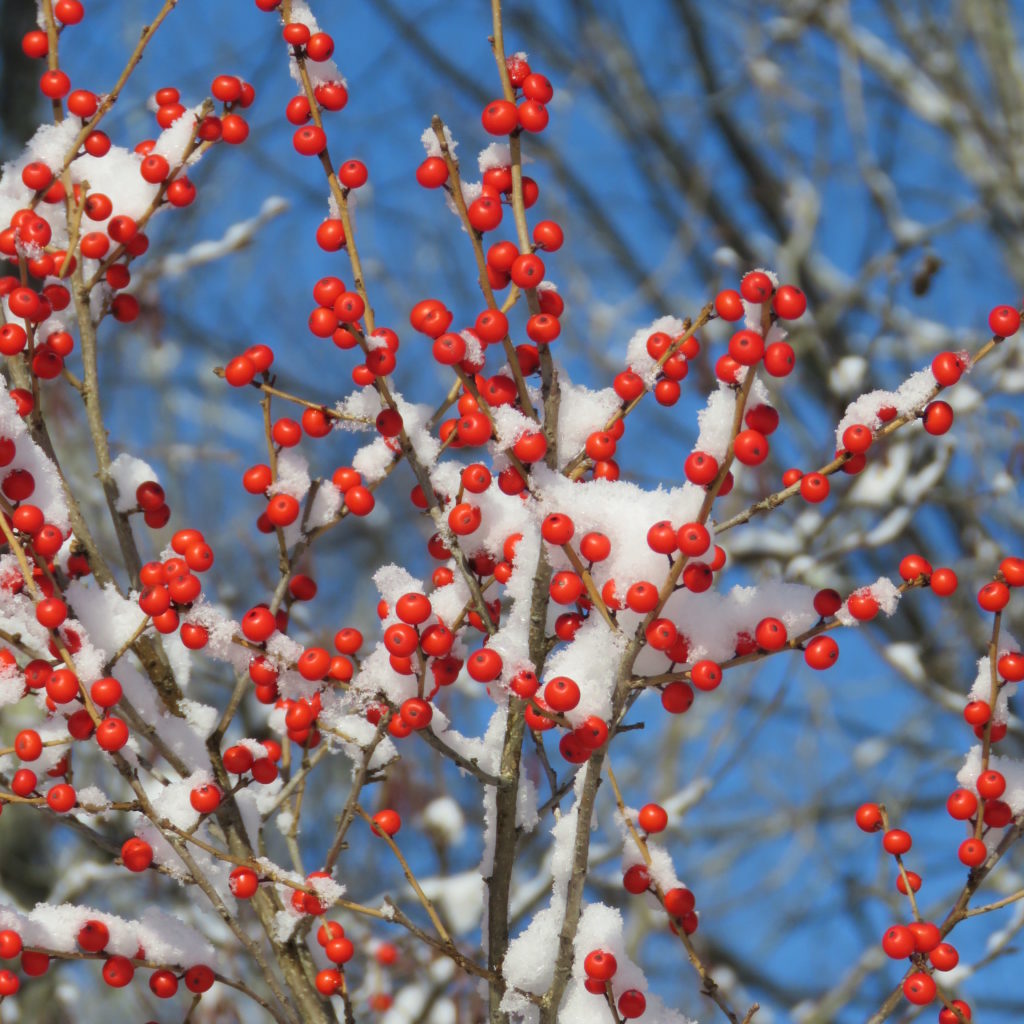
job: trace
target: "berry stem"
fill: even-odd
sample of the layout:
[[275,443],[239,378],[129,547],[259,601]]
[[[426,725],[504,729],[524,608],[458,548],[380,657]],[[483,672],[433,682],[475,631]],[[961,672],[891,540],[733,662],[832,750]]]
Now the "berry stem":
[[[481,290],[489,308],[497,309],[498,305],[488,277],[481,235],[471,224],[461,185],[459,163],[450,151],[441,118],[434,114],[431,124],[441,149],[443,158],[449,171],[450,193],[463,225],[471,240],[478,269],[478,278]],[[502,341],[508,364],[516,384],[520,405],[524,413],[537,421],[537,415],[532,404],[514,347],[507,333]]]
[[[985,724],[983,732],[980,774],[988,770],[990,761],[992,741],[992,730],[995,719],[995,713],[1000,687],[1000,681],[997,666],[999,639],[1002,611],[994,612],[991,635],[988,646],[988,654],[990,677],[989,706],[992,712]],[[981,839],[984,823],[983,802],[979,804],[974,830],[974,839]]]
[[[341,412],[313,400],[303,398],[290,392],[285,391],[265,381],[253,380],[249,386],[273,397],[277,397],[303,407],[322,411],[326,418],[333,420],[357,423],[370,426],[374,423],[373,419]],[[212,371],[219,379],[224,379],[225,372],[223,367],[217,366]]]
[[[740,1024],[738,1013],[734,1010],[698,953],[690,937],[681,926],[674,929],[685,948],[689,960],[701,981],[701,991],[716,1003],[732,1024]],[[606,755],[604,768],[613,792],[618,811],[647,867],[651,867],[652,859],[645,837],[639,832],[627,811],[622,794],[609,759]],[[664,909],[665,901],[665,894],[659,883],[651,878],[651,889]],[[754,1003],[744,1016],[743,1021],[750,1021],[759,1008],[759,1004]]]
[[[111,90],[104,95],[95,113],[83,125],[69,146],[57,176],[63,179],[72,162],[78,156],[83,142],[113,106],[142,57],[146,47],[161,24],[175,7],[179,0],[164,0],[160,10],[144,28],[139,40]],[[56,27],[52,14],[52,0],[44,0],[47,20],[47,33],[50,40],[48,59],[52,60],[50,71],[57,67]],[[42,189],[33,199],[30,206],[34,209],[42,197]],[[52,24],[54,36],[49,37]]]
[[[448,947],[455,949],[454,944],[446,928],[433,904],[424,892],[410,866],[392,837],[381,829],[374,831],[388,846],[398,861],[406,878],[431,921],[441,940]],[[358,804],[355,812],[373,828],[373,818]]]
[[[724,522],[715,524],[716,535],[748,521],[758,514],[773,510],[800,493],[800,481],[793,484],[761,499]],[[905,414],[894,418],[873,433],[873,440],[877,441],[918,420],[926,407],[937,395],[946,390],[946,386],[936,383],[926,398]],[[829,477],[843,467],[852,456],[847,452],[843,452],[814,472]],[[970,361],[971,368],[992,352],[1004,339],[993,337],[980,348]]]
[[[678,352],[682,345],[699,329],[712,319],[714,314],[714,303],[707,303],[700,311],[695,321],[685,320],[682,333],[673,340],[672,345],[657,359],[656,366],[660,369],[671,356]],[[645,385],[643,392],[614,412],[605,423],[602,429],[607,432],[620,420],[624,420],[637,406],[645,395],[652,390]],[[585,450],[580,450],[566,465],[562,470],[563,474],[574,480],[581,478],[588,459]]]
[[[42,0],[41,4],[48,44],[46,56],[48,71],[56,71],[59,67],[59,36],[53,9],[53,0]],[[63,103],[61,99],[53,98],[51,102],[54,122],[58,124],[62,123],[64,119]]]

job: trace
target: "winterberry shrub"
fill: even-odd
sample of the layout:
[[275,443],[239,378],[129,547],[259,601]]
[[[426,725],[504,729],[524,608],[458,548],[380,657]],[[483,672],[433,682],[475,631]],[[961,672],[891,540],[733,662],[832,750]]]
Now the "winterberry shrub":
[[[127,1016],[314,1024],[345,1019],[675,1023],[699,992],[708,1018],[752,1021],[759,1005],[723,978],[702,912],[702,865],[684,856],[688,813],[714,786],[708,775],[676,779],[672,728],[738,705],[755,663],[833,684],[845,637],[902,612],[926,619],[960,584],[931,529],[881,577],[844,585],[736,572],[728,556],[734,537],[755,537],[765,517],[841,515],[856,478],[886,464],[895,437],[956,432],[955,391],[1018,340],[1020,309],[1003,295],[963,350],[939,352],[913,375],[857,397],[825,432],[812,461],[771,478],[773,447],[790,456],[802,328],[815,314],[803,290],[770,269],[751,267],[683,313],[635,326],[600,389],[575,383],[558,355],[564,326],[582,314],[556,285],[574,235],[524,166],[535,136],[559,134],[559,71],[508,51],[497,0],[490,37],[497,71],[476,122],[457,127],[483,145],[474,170],[458,157],[455,133],[435,115],[402,180],[436,199],[437,229],[473,257],[473,300],[387,288],[368,258],[354,209],[382,172],[361,158],[344,112],[374,100],[349,91],[338,64],[344,21],[323,30],[304,0],[255,0],[297,88],[292,98],[262,98],[244,76],[218,67],[204,98],[167,85],[150,97],[132,96],[132,74],[176,2],[156,9],[120,77],[73,81],[60,62],[89,13],[78,0],[41,0],[39,25],[22,39],[53,113],[0,178],[3,391],[0,395],[0,830],[32,827],[68,854],[51,902],[0,906],[0,1011],[64,972],[91,979],[90,1002]],[[288,122],[296,178],[323,193],[327,215],[295,240],[330,268],[287,304],[288,330],[332,356],[331,397],[272,328],[218,360],[200,353],[219,410],[248,409],[256,422],[231,501],[246,508],[244,535],[210,520],[187,488],[174,488],[123,439],[111,442],[104,346],[145,314],[143,281],[173,273],[149,233],[206,201],[197,164],[226,175],[259,108]],[[958,884],[932,892],[915,829],[874,790],[844,811],[838,844],[879,842],[894,920],[871,950],[883,978],[874,1022],[919,1005],[946,1022],[972,1019],[961,985],[960,924],[1015,904],[1022,891],[983,895],[1024,830],[1024,769],[1005,749],[1024,655],[1006,625],[1019,610],[1024,560],[1008,540],[972,588],[990,636],[973,681],[954,702],[966,729],[945,806],[955,824],[941,846]],[[418,539],[408,569],[393,556],[372,575],[377,613],[344,622],[327,595],[358,588],[345,553],[373,523]],[[637,409],[677,406],[686,388],[705,397],[695,427],[681,409],[678,437],[639,436]],[[64,408],[80,404],[94,463],[89,480],[67,471]],[[671,957],[674,988],[651,984],[628,922],[658,931],[653,958]],[[155,137],[130,140],[110,126],[113,106],[151,103]],[[735,729],[724,768],[752,755],[749,737]],[[638,473],[638,449],[657,449],[657,481]],[[241,587],[230,576],[241,551],[258,567]],[[461,847],[468,814],[478,827],[469,861]],[[643,766],[617,779],[611,763]],[[199,449],[189,471],[208,471]]]

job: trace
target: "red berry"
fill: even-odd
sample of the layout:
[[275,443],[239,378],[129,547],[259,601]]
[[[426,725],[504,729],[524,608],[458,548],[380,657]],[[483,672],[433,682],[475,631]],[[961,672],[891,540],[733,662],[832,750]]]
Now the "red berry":
[[950,405],[943,401],[936,400],[928,404],[924,411],[923,418],[924,430],[933,435],[940,435],[945,433],[951,428],[954,417],[953,411]]
[[860,621],[867,621],[875,617],[880,610],[878,602],[869,591],[857,591],[847,601],[847,608],[852,617]]
[[71,84],[70,79],[66,73],[57,69],[45,72],[40,79],[40,90],[47,99],[60,100],[70,92]]
[[259,879],[256,873],[248,867],[240,866],[231,871],[229,877],[229,885],[232,893],[236,898],[245,899],[251,898],[257,890],[259,885]]
[[912,580],[920,576],[927,576],[931,574],[932,570],[931,564],[925,559],[919,555],[913,554],[905,556],[900,562],[898,571],[903,580],[908,581]]
[[947,811],[952,818],[959,820],[967,820],[973,817],[977,809],[978,802],[976,796],[967,789],[961,788],[953,791],[947,799],[946,805]]
[[830,485],[827,477],[819,473],[811,473],[802,477],[800,481],[800,493],[804,500],[810,503],[819,503],[827,498],[830,490]]
[[722,319],[729,321],[736,321],[742,319],[744,315],[743,299],[736,290],[725,290],[718,293],[715,299],[715,310]]
[[77,933],[77,941],[80,948],[85,951],[95,953],[104,949],[109,941],[110,937],[108,926],[103,922],[98,920],[87,920]]
[[686,712],[692,705],[694,698],[693,689],[685,681],[675,681],[670,683],[662,690],[661,701],[665,710],[672,714],[681,714]]
[[78,797],[71,785],[61,783],[52,787],[46,794],[47,804],[57,813],[65,813],[73,808]]
[[203,784],[194,788],[190,794],[190,802],[193,808],[201,814],[208,814],[219,806],[222,794],[219,788],[212,784]]
[[941,941],[942,936],[939,929],[934,923],[925,921],[912,921],[906,926],[914,937],[915,951],[922,953],[926,953],[935,948]]
[[813,605],[815,610],[823,619],[832,616],[839,610],[842,605],[842,599],[838,592],[832,589],[825,589],[817,592],[813,600]]
[[484,108],[481,119],[485,131],[493,135],[509,135],[518,125],[518,114],[515,104],[502,98],[493,101]]
[[378,834],[385,834],[393,837],[400,829],[401,825],[401,819],[397,812],[393,810],[387,809],[376,813],[373,817],[373,830]]
[[664,808],[657,804],[646,804],[639,812],[637,819],[639,825],[645,832],[653,834],[663,831],[668,823],[668,816]]
[[1024,681],[1024,652],[1011,652],[1001,656],[997,662],[997,669],[1001,677],[1009,682],[1019,682]]
[[164,969],[158,969],[150,976],[149,986],[153,994],[158,998],[165,999],[173,997],[178,991],[178,978],[172,971]]
[[22,37],[21,46],[25,55],[31,59],[39,59],[47,55],[48,49],[48,40],[46,32],[36,29],[28,32]]
[[129,738],[129,730],[126,724],[119,718],[112,716],[107,716],[97,727],[95,733],[97,744],[104,750],[111,752],[118,750],[125,746]]
[[765,371],[773,377],[786,377],[795,367],[795,353],[792,347],[787,342],[779,341],[770,344],[766,347],[763,362]]
[[7,929],[0,932],[0,959],[12,959],[18,955],[22,950],[22,939],[18,932],[13,930]]
[[779,424],[779,413],[769,405],[761,404],[751,407],[746,413],[744,419],[747,426],[767,436],[774,432]]
[[639,581],[628,588],[625,597],[626,605],[630,610],[643,614],[652,611],[658,604],[658,589],[654,584],[647,581]]
[[541,533],[546,542],[560,546],[569,542],[574,534],[574,525],[572,520],[569,516],[559,513],[552,513],[546,517],[542,524]]
[[106,959],[102,969],[102,976],[107,985],[116,988],[126,987],[132,980],[135,972],[134,965],[126,956],[117,955]]
[[976,783],[977,792],[984,800],[997,799],[1005,793],[1006,785],[1005,777],[999,772],[991,769],[980,774]]
[[449,172],[444,160],[440,157],[435,156],[426,158],[416,171],[417,182],[423,187],[432,189],[441,187],[448,180]]
[[334,42],[329,34],[322,32],[316,32],[311,35],[305,45],[307,58],[315,62],[320,63],[329,59],[334,51]]
[[31,729],[26,729],[21,731],[16,735],[14,743],[14,751],[17,757],[22,761],[30,762],[38,759],[42,752],[43,746],[39,733]]
[[691,670],[691,683],[700,690],[709,691],[714,689],[722,682],[722,670],[717,663],[705,659],[695,663]]
[[758,624],[755,631],[755,639],[759,647],[765,650],[772,651],[780,650],[787,644],[787,632],[785,626],[778,618],[764,618]]
[[1024,586],[1024,558],[1008,557],[1002,560],[1000,564],[999,569],[1003,576],[1006,583],[1010,586]]
[[607,981],[613,977],[617,969],[617,961],[613,954],[603,950],[595,950],[588,954],[584,960],[584,970],[588,977],[602,981]]
[[929,952],[928,957],[936,971],[951,971],[959,962],[959,954],[956,950],[956,946],[951,945],[947,942],[940,942],[936,947]]
[[348,97],[347,89],[341,81],[334,82],[323,82],[317,85],[314,90],[315,99],[324,109],[335,112],[344,108],[347,103]]
[[970,1005],[960,999],[951,1001],[950,1006],[956,1008],[962,1016],[962,1020],[954,1010],[945,1007],[939,1011],[938,1024],[961,1024],[963,1020],[969,1021],[973,1018]]
[[942,352],[933,359],[931,366],[936,382],[944,386],[951,386],[959,380],[965,369],[965,363],[958,353],[950,352]]
[[978,604],[983,610],[991,612],[1000,612],[1008,604],[1010,593],[1005,584],[994,581],[983,586],[978,594]]
[[829,636],[818,636],[809,642],[804,652],[805,662],[812,668],[820,670],[829,668],[837,661],[839,654],[838,644]]
[[906,978],[903,984],[903,992],[908,1001],[917,1005],[925,1005],[932,1001],[936,993],[936,985],[931,976],[923,972],[915,972]]
[[842,442],[845,449],[855,454],[867,451],[872,442],[872,434],[869,428],[862,424],[854,424],[846,429],[843,434]]
[[807,304],[806,296],[801,290],[791,285],[783,285],[776,292],[772,301],[773,310],[781,319],[792,320],[798,319],[806,312]]
[[774,289],[770,278],[762,271],[752,271],[744,276],[741,282],[740,291],[743,298],[752,303],[762,303],[770,297]]
[[731,357],[742,366],[754,366],[764,355],[764,340],[760,333],[750,330],[742,330],[733,335],[730,340],[728,350]]
[[46,973],[49,967],[50,959],[48,954],[40,952],[26,950],[21,953],[21,968],[26,975],[32,977],[40,976]]
[[872,803],[865,803],[858,808],[855,817],[857,825],[862,831],[869,832],[874,832],[880,830],[883,826],[881,810],[878,804]]
[[1012,820],[1014,815],[1011,807],[1002,800],[991,800],[986,802],[984,806],[983,819],[984,824],[991,828],[1005,828]]
[[911,871],[905,871],[906,881],[904,879],[904,875],[900,874],[896,879],[896,887],[899,892],[904,895],[908,895],[908,888],[907,883],[909,883],[909,890],[915,893],[920,890],[922,882],[921,876],[915,872]]
[[882,948],[887,955],[894,959],[902,959],[910,956],[915,950],[915,937],[909,928],[899,925],[895,925],[886,932],[882,939]]
[[470,655],[466,662],[466,669],[471,678],[478,682],[487,683],[492,681],[500,675],[503,667],[501,656],[494,650],[490,648],[483,648]]
[[898,829],[890,829],[883,837],[882,844],[885,851],[893,855],[901,855],[906,853],[911,849],[912,843],[911,836],[906,831]]
[[624,1019],[632,1019],[641,1017],[646,1010],[646,999],[643,993],[636,989],[626,989],[619,997],[617,1004],[619,1012]]
[[152,184],[159,184],[166,180],[170,172],[170,165],[166,158],[161,155],[152,153],[144,158],[140,166],[140,172],[144,180]]
[[717,460],[708,453],[697,451],[689,455],[684,464],[684,472],[688,481],[695,484],[705,486],[711,483],[717,475],[719,469]]
[[189,968],[184,975],[185,987],[192,992],[198,994],[208,991],[216,980],[215,974],[211,968],[203,964],[199,964]]
[[153,861],[153,852],[149,844],[140,838],[131,838],[122,845],[121,852],[121,857],[125,867],[134,872],[140,872],[146,870]]
[[549,708],[556,712],[566,712],[576,707],[580,699],[580,690],[575,681],[568,677],[558,676],[548,682],[544,690],[544,699]]
[[646,867],[642,864],[634,864],[625,871],[623,878],[623,885],[627,892],[636,895],[644,892],[649,889],[651,882],[650,876]]
[[324,150],[327,144],[326,135],[323,130],[314,125],[306,125],[296,130],[293,136],[293,146],[300,155],[312,156],[316,155]]
[[988,856],[988,852],[985,845],[981,840],[970,838],[961,843],[958,850],[958,856],[962,863],[972,868],[979,867],[984,863]]
[[1020,325],[1020,316],[1014,308],[1009,306],[998,306],[991,311],[988,321],[989,327],[995,336],[1003,338],[1011,336],[1016,333]]

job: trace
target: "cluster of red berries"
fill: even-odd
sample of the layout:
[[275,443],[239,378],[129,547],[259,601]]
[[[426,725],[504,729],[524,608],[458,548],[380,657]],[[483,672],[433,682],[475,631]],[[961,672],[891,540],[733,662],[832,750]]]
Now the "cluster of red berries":
[[518,105],[512,100],[496,99],[487,104],[481,115],[482,126],[489,134],[499,136],[509,135],[520,130],[535,133],[543,131],[549,120],[547,105],[553,97],[554,90],[551,83],[543,74],[533,71],[523,56],[515,55],[505,61],[510,84],[516,95],[522,97]]
[[[739,292],[730,289],[719,292],[714,301],[715,313],[724,320],[734,322],[743,319],[748,313],[746,303],[751,307],[750,316],[760,320],[760,326],[771,325],[778,319],[795,321],[804,315],[807,305],[806,298],[801,290],[791,285],[784,285],[776,289],[771,277],[762,271],[753,271],[746,274],[741,281]],[[738,382],[742,369],[763,364],[766,372],[775,377],[787,376],[795,367],[795,353],[789,344],[781,340],[769,341],[761,330],[747,329],[736,332],[730,339],[727,353],[716,361],[716,377],[725,383],[734,384]],[[771,303],[767,311],[762,309],[764,303]]]
[[[505,372],[488,377],[482,374],[489,346],[506,342],[510,332],[507,316],[498,309],[486,309],[478,315],[473,325],[457,333],[449,330],[454,316],[439,299],[425,299],[415,305],[410,314],[410,323],[415,330],[432,340],[434,359],[443,365],[456,367],[472,379],[472,386],[465,385],[457,403],[458,416],[443,420],[438,429],[439,439],[450,448],[481,447],[494,438],[489,411],[504,406],[521,409],[519,391],[515,380]],[[529,317],[525,331],[532,341],[515,346],[516,368],[523,378],[538,372],[540,363],[537,345],[550,343],[559,334],[558,317],[563,309],[562,300],[553,289],[541,289],[537,294],[540,312]],[[547,449],[543,435],[539,430],[524,432],[509,448],[518,461],[527,465],[543,459]],[[499,482],[504,493],[515,494],[525,489],[526,482],[514,465]],[[534,254],[521,257],[543,276],[543,266]],[[527,287],[534,287],[539,278]]]
[[[75,341],[66,329],[51,330],[44,338],[35,337],[36,327],[70,304],[70,291],[60,280],[42,283],[50,277],[65,278],[76,268],[79,257],[100,262],[89,286],[104,281],[113,294],[106,307],[115,320],[129,323],[137,318],[141,309],[137,297],[124,291],[131,282],[130,261],[148,251],[149,239],[133,217],[115,212],[113,199],[98,190],[86,194],[81,184],[74,184],[70,198],[60,173],[39,160],[24,165],[21,174],[22,183],[32,193],[28,205],[16,211],[0,234],[0,255],[16,262],[34,285],[14,276],[0,277],[0,296],[6,297],[11,314],[24,324],[11,321],[0,327],[0,355],[13,356],[25,351],[31,339],[31,372],[39,381],[59,378]],[[206,115],[195,123],[191,145],[217,141],[239,144],[248,136],[248,125],[233,109],[249,107],[255,97],[253,87],[235,76],[220,75],[212,82],[211,91],[224,105],[224,116]],[[155,151],[157,140],[139,141],[134,150],[140,156],[139,173],[146,182],[159,186],[158,204],[184,208],[196,200],[196,187],[183,172],[184,163],[174,168],[165,156]],[[83,88],[72,91],[68,74],[55,68],[44,73],[39,85],[44,95],[55,102],[65,101],[69,113],[92,125],[105,113],[96,94]],[[77,254],[52,245],[52,225],[35,210],[40,202],[50,207],[69,199],[81,209],[83,229],[77,238]],[[166,87],[155,92],[156,121],[165,130],[187,112],[175,87]],[[111,142],[106,133],[94,127],[81,138],[81,152],[100,159],[110,152]],[[45,32],[33,29],[22,38],[25,55],[38,59],[46,57],[50,46]],[[85,15],[79,0],[62,0],[53,9],[62,26],[78,24]]]
[[[344,965],[350,961],[355,953],[355,947],[339,922],[327,921],[317,930],[317,941],[323,949],[328,960],[336,966],[319,971],[315,980],[316,989],[325,996],[332,996],[344,990]],[[393,966],[398,960],[398,949],[391,942],[380,942],[373,955],[376,963],[384,967]],[[392,1004],[391,996],[385,992],[380,991],[372,993],[369,1000],[371,1009],[381,1012],[386,1011]]]
[[[1014,821],[1014,810],[1003,798],[1008,787],[1004,774],[988,766],[988,745],[999,741],[1006,735],[1006,723],[994,722],[991,702],[973,699],[964,709],[964,718],[984,744],[981,769],[972,788],[959,787],[949,795],[945,808],[952,819],[966,823],[970,834],[960,844],[957,851],[960,862],[973,871],[986,865],[990,852],[984,837],[989,829],[1004,829]],[[931,972],[952,970],[960,960],[955,946],[943,940],[944,932],[933,923],[914,920],[905,925],[893,925],[882,938],[882,949],[893,959],[911,958],[912,971],[903,980],[903,991],[909,1002],[924,1006],[934,999],[938,990]],[[865,832],[883,831],[882,848],[896,859],[900,871],[895,884],[901,893],[910,896],[921,888],[921,875],[904,867],[903,857],[912,847],[912,837],[907,831],[888,827],[884,810],[876,803],[866,803],[856,810],[856,824]],[[1004,557],[993,581],[980,588],[978,602],[983,611],[1001,613],[1009,601],[1011,588],[1024,586],[1024,558]],[[907,555],[900,563],[900,576],[906,581],[924,580],[935,589],[939,573],[948,573],[951,580],[940,580],[940,591],[955,589],[956,579],[951,570],[935,570],[919,555]],[[1024,682],[1024,652],[1011,651],[1001,654],[996,664],[996,693],[1006,684]],[[954,1006],[967,1021],[971,1019],[970,1005],[957,999],[939,1011],[939,1024],[959,1024],[959,1018],[949,1007]],[[998,320],[992,328],[1009,329],[1009,320]]]
[[277,764],[282,754],[281,745],[275,740],[267,739],[260,741],[265,753],[258,757],[248,746],[235,744],[225,749],[221,756],[224,767],[229,774],[240,776],[250,774],[255,782],[266,785],[278,778],[279,772]]
[[[937,988],[932,971],[951,971],[959,961],[959,955],[954,945],[943,941],[943,932],[934,923],[915,919],[905,925],[894,925],[887,930],[882,939],[882,948],[889,957],[895,959],[910,959],[912,969],[903,980],[903,992],[908,1001],[917,1005],[927,1005],[936,997]],[[861,806],[856,813],[857,826],[866,832],[883,831],[882,848],[896,859],[899,870],[896,886],[899,891],[908,896],[920,889],[922,882],[921,875],[904,867],[903,857],[912,848],[912,837],[902,829],[886,828],[884,812],[877,804],[868,803]],[[956,1016],[945,1009],[940,1012],[940,1024],[956,1021]],[[970,1019],[970,1007],[959,1000],[953,1003]]]
[[[206,114],[199,120],[195,130],[197,139],[203,142],[223,141],[232,145],[239,145],[249,137],[249,124],[234,110],[248,108],[255,100],[254,87],[236,76],[223,74],[213,78],[210,90],[212,96],[223,104],[223,115]],[[168,128],[188,112],[182,103],[179,90],[173,87],[163,87],[154,94],[157,124],[163,129]],[[140,169],[143,179],[152,184],[160,184],[168,179],[171,168],[166,158],[152,154],[153,144],[148,142],[135,150],[144,157]],[[167,185],[166,200],[174,206],[187,206],[195,199],[196,188],[184,174],[179,174]]]
[[[277,684],[279,673],[272,661],[260,652],[250,660],[248,672],[255,688],[257,699],[266,704],[277,703],[286,710],[286,728],[295,734],[295,741],[301,743],[318,737],[309,732],[321,710],[319,697],[315,695],[307,700],[279,702]],[[317,646],[307,647],[291,667],[308,681],[333,685],[347,683],[355,672],[351,656],[357,652],[362,643],[362,637],[358,630],[345,627],[335,634],[334,642],[339,654],[332,656],[327,649]],[[287,628],[288,612],[282,607],[275,613],[264,603],[249,609],[240,621],[241,633],[251,648],[263,649],[274,634]],[[307,576],[299,575],[290,580],[289,593],[292,600],[310,600],[316,593],[316,583]]]
[[[123,988],[132,982],[136,971],[135,961],[146,961],[146,951],[140,947],[132,957],[105,952],[110,940],[109,928],[102,920],[91,919],[84,922],[77,934],[77,943],[80,953],[79,959],[94,959],[102,961],[102,978],[110,988]],[[179,981],[183,981],[186,989],[196,995],[207,992],[217,979],[214,971],[206,964],[196,964],[186,969],[165,967],[154,970],[149,979],[150,990],[158,998],[165,999],[173,997],[178,991]],[[27,977],[43,976],[49,969],[51,957],[63,958],[60,952],[24,948],[22,937],[16,930],[9,929],[0,932],[0,959],[10,960],[19,957],[22,972]],[[21,986],[21,979],[9,969],[2,969],[0,973],[0,998],[17,993]]]
[[209,638],[208,629],[196,623],[181,622],[181,618],[199,598],[202,592],[202,584],[199,575],[212,567],[214,560],[213,551],[199,530],[181,529],[172,536],[171,547],[175,554],[162,562],[148,562],[140,569],[140,582],[143,588],[138,599],[139,607],[149,617],[155,629],[162,634],[169,634],[180,630],[180,639],[187,648],[197,650],[205,646]]
[[[24,548],[40,557],[52,574],[54,557],[61,551],[66,539],[65,534],[55,525],[47,522],[43,510],[28,501],[35,492],[36,484],[34,475],[30,470],[20,467],[7,470],[0,481],[0,490],[11,506],[11,512],[0,512],[11,531],[19,536],[20,542]],[[10,438],[0,437],[0,470],[11,466],[17,455],[17,443]],[[86,575],[90,571],[88,561],[84,556],[73,552],[68,558],[67,571],[71,577]],[[33,571],[34,581],[44,597],[51,597],[54,591],[52,579],[38,564]],[[17,593],[23,589],[24,583],[20,575],[2,582],[3,589]]]
[[[652,878],[645,864],[639,863],[630,866],[623,874],[623,886],[627,892],[636,895],[652,891],[668,914],[670,929],[674,934],[688,936],[697,930],[699,922],[695,907],[695,897],[690,889],[679,886],[664,891]],[[590,951],[583,960],[584,986],[591,993],[614,999],[613,981],[618,969],[616,957],[610,951],[598,948]],[[663,831],[668,824],[668,815],[660,805],[651,803],[644,806],[637,814],[637,826],[648,835]],[[625,1020],[641,1017],[646,1009],[646,998],[638,989],[627,989],[620,993],[616,1001],[619,1013]]]
[[138,510],[143,513],[143,519],[147,526],[153,529],[158,529],[166,526],[170,519],[171,510],[166,501],[166,495],[162,486],[156,481],[149,480],[142,483],[137,487],[135,496]]
[[[553,85],[547,77],[533,70],[523,56],[515,55],[506,59],[506,68],[514,100],[501,98],[490,101],[481,113],[481,124],[488,134],[501,137],[527,132],[540,133],[548,126],[549,118],[547,107],[554,95]],[[478,199],[486,199],[471,216],[472,225],[481,232],[495,228],[501,217],[501,211],[493,212],[494,205],[512,192],[511,171],[510,167],[494,167],[484,172],[483,189]],[[438,156],[428,156],[416,170],[417,183],[426,188],[439,188],[448,181],[449,173],[444,160]],[[528,208],[536,197],[536,183],[525,177],[523,181],[524,197]]]
[[[352,382],[360,387],[372,386],[375,381],[392,373],[397,365],[397,354],[400,344],[397,333],[386,327],[377,327],[367,335],[361,321],[365,311],[365,303],[360,293],[348,289],[340,278],[329,276],[320,279],[313,287],[313,297],[317,305],[310,314],[308,324],[311,333],[318,338],[330,338],[335,346],[342,350],[360,349],[364,360],[352,368]],[[385,436],[396,437],[402,428],[400,418],[391,434],[381,431]],[[329,430],[329,423],[322,432],[308,431],[314,436],[324,436]],[[387,413],[393,417],[398,416],[394,409],[387,409]]]
[[[597,949],[588,953],[584,960],[584,969],[585,975],[584,986],[590,993],[614,997],[612,982],[618,969],[618,964],[614,955],[607,950]],[[646,998],[642,991],[630,987],[620,993],[615,1003],[622,1018],[633,1019],[641,1017],[646,1009]]]
[[[59,102],[71,92],[71,84],[69,76],[58,68],[46,70],[40,79],[39,88],[45,98]],[[58,0],[53,6],[53,15],[62,28],[81,23],[85,14],[84,7],[80,0]],[[46,32],[40,29],[32,29],[22,37],[21,45],[23,53],[31,59],[43,59],[49,54],[49,40]]]
[[[860,473],[866,465],[867,453],[880,430],[897,418],[898,411],[893,405],[882,405],[875,412],[876,424],[855,423],[845,428],[841,439],[842,445],[835,453],[836,459],[843,458],[840,468],[845,474],[854,475]],[[935,356],[930,367],[939,390],[955,385],[970,366],[970,360],[966,352],[944,351]],[[829,477],[819,472],[804,474],[800,469],[792,468],[783,473],[782,482],[786,488],[798,485],[801,496],[810,503],[822,502],[830,493]],[[937,398],[928,402],[918,415],[926,432],[933,435],[942,435],[950,430],[954,421],[954,413],[949,403]],[[997,341],[1012,335],[1019,329],[1020,316],[1012,307],[1001,306],[991,310],[988,323]],[[938,584],[932,587],[940,594],[946,585],[940,576]],[[737,458],[743,461],[737,448]],[[951,570],[938,570],[944,574]],[[951,582],[955,588],[955,576]]]
[[[328,80],[319,71],[320,80],[311,86],[315,108],[306,94],[295,95],[288,103],[285,110],[286,119],[296,127],[293,137],[293,146],[300,155],[317,156],[327,148],[327,136],[322,126],[322,113],[342,111],[348,101],[347,87],[340,78]],[[333,56],[335,44],[331,35],[322,31],[312,31],[305,23],[291,22],[283,25],[282,37],[291,49],[293,58],[304,63],[308,61],[317,66],[325,65]],[[344,223],[340,218],[332,217],[322,222],[316,233],[318,246],[329,252],[337,251],[345,245]],[[349,160],[338,171],[339,185],[345,189],[358,188],[367,182],[368,176],[365,166],[359,160]],[[265,0],[257,0],[257,7],[268,12],[274,10],[281,4]]]

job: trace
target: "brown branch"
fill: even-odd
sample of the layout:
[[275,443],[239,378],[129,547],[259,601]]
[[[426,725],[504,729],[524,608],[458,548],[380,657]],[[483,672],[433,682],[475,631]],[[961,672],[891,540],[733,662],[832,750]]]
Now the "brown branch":
[[[488,275],[481,234],[473,226],[469,219],[468,211],[462,191],[459,163],[450,150],[444,130],[444,125],[440,117],[434,114],[431,123],[449,173],[450,187],[449,191],[464,228],[471,239],[478,270],[478,279],[480,287],[489,308],[497,310],[498,306]],[[524,413],[537,421],[537,415],[532,405],[513,344],[507,333],[502,342],[508,364],[516,384],[520,405]]]

